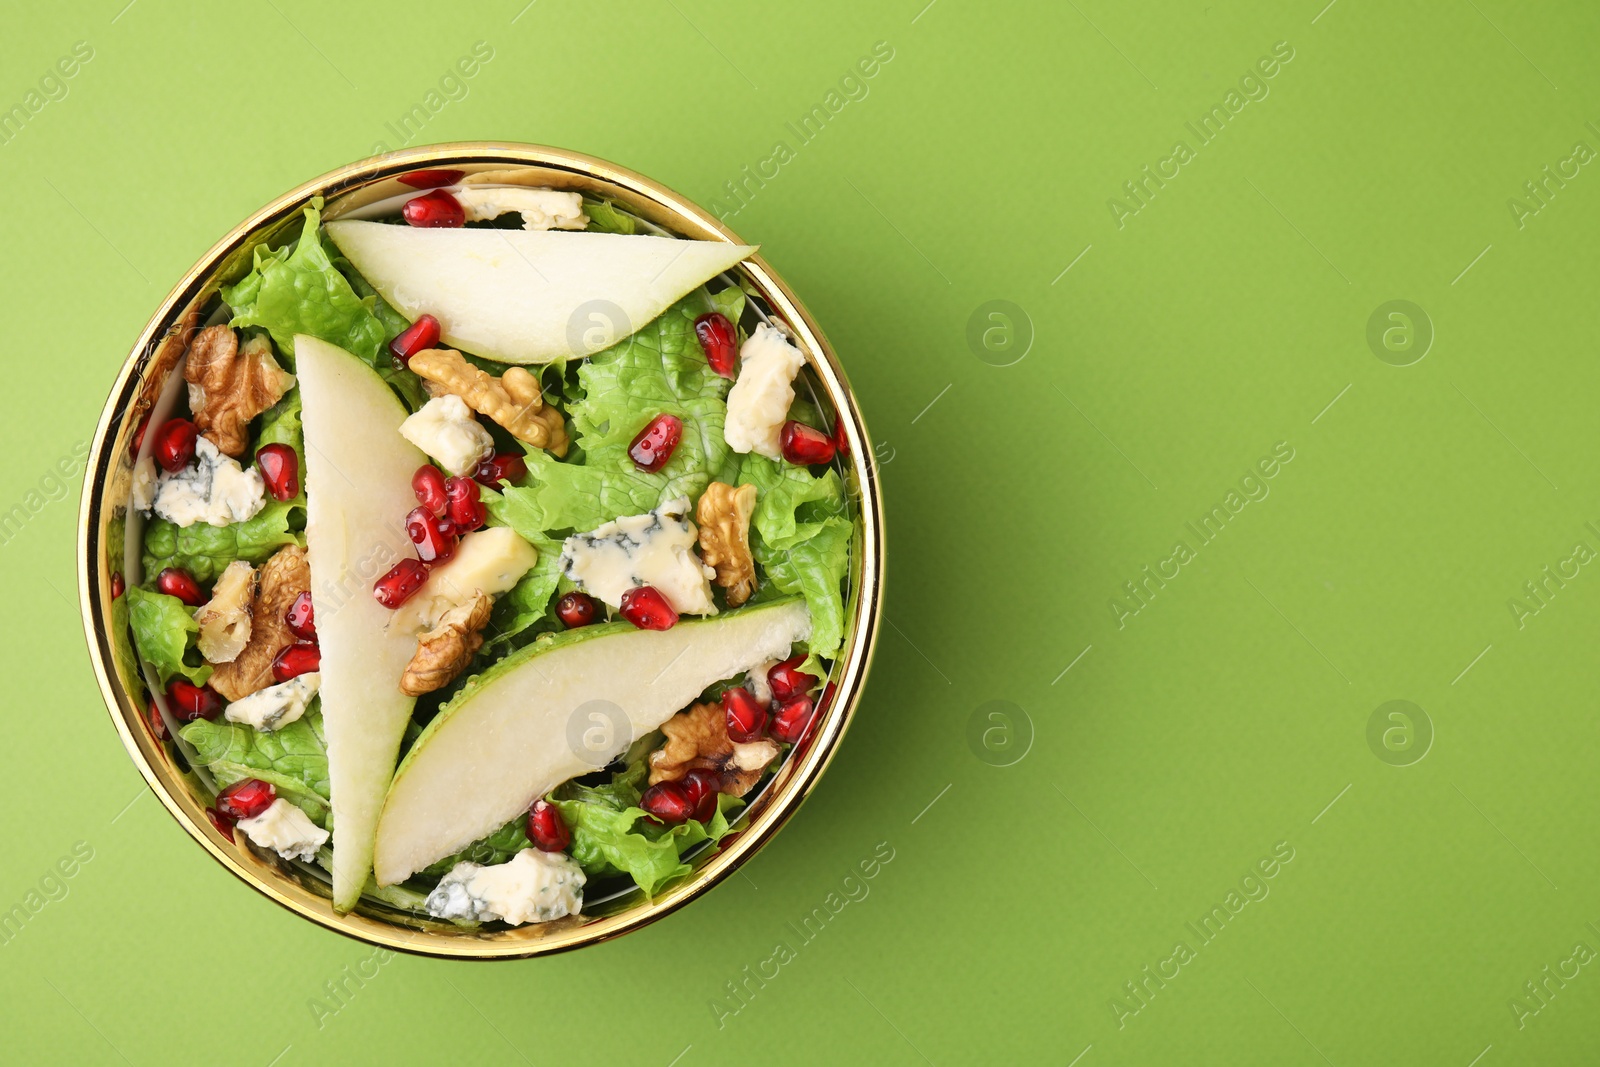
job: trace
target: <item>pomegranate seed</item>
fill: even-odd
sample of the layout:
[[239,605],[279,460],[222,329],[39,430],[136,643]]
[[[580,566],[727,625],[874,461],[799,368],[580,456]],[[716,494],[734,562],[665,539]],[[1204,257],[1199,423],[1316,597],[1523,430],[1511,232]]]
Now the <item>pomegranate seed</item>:
[[286,612],[286,622],[289,629],[296,637],[308,641],[316,641],[316,633],[314,615],[314,607],[311,593],[307,590],[299,594]]
[[720,780],[715,772],[705,768],[693,768],[687,772],[682,782],[693,810],[693,817],[696,821],[703,822],[709,821],[716,812]]
[[142,447],[143,441],[147,431],[150,419],[150,412],[147,411],[136,428],[132,441],[132,453],[136,459]]
[[796,465],[808,465],[830,463],[834,459],[836,448],[834,443],[827,434],[794,420],[789,420],[783,425],[780,438],[780,445],[783,458]]
[[212,825],[222,836],[231,840],[234,832],[234,825],[233,820],[215,808],[208,807],[205,811],[208,818]]
[[665,781],[647,789],[640,798],[639,806],[666,824],[675,825],[686,822],[694,813],[694,807],[683,785],[676,781]]
[[431,565],[448,561],[455,553],[458,539],[454,526],[449,519],[436,516],[426,506],[419,506],[406,515],[405,527],[407,535],[415,546],[419,557],[423,562]]
[[623,617],[639,629],[663,631],[669,629],[679,621],[679,615],[659,591],[649,585],[630,589],[622,595],[619,612]]
[[113,572],[110,579],[110,590],[111,598],[114,600],[122,596],[125,591],[125,580],[121,572]]
[[414,188],[428,189],[457,184],[464,175],[464,171],[449,169],[425,169],[398,176],[400,182]]
[[402,214],[406,222],[414,227],[433,228],[458,228],[464,225],[465,215],[460,203],[448,192],[437,190],[408,200],[402,208]]
[[182,721],[188,722],[203,718],[213,721],[223,709],[224,703],[220,695],[208,685],[197,686],[183,679],[175,679],[168,685],[167,696],[173,707],[174,716]]
[[288,501],[299,495],[300,487],[298,456],[290,446],[280,443],[272,443],[262,447],[257,451],[255,459],[268,492],[278,501]]
[[157,463],[168,472],[175,473],[185,468],[193,457],[198,433],[194,424],[187,419],[174,418],[163,424],[158,430],[153,445],[153,455]]
[[166,568],[158,574],[155,585],[158,591],[163,594],[176,597],[189,607],[197,607],[206,602],[206,598],[195,579],[186,571],[178,568]]
[[737,335],[733,323],[724,315],[719,312],[712,312],[695,319],[694,327],[697,338],[706,355],[708,364],[715,373],[727,379],[734,379],[737,356]]
[[389,349],[393,361],[397,367],[407,367],[411,358],[419,352],[434,348],[438,345],[441,333],[440,322],[431,314],[423,314],[417,318],[414,323],[390,342]]
[[780,663],[769,669],[767,676],[773,699],[782,704],[795,696],[807,692],[816,685],[817,679],[812,675],[802,672],[797,669],[805,660],[805,656],[797,656]]
[[656,416],[635,436],[629,447],[629,455],[638,469],[650,473],[658,472],[668,463],[681,439],[683,428],[682,420],[673,415],[664,413]]
[[447,501],[445,476],[438,468],[430,464],[424,464],[413,474],[412,486],[417,499],[435,515],[442,515],[446,512]]
[[567,593],[558,600],[556,607],[556,613],[566,628],[576,628],[592,624],[598,615],[598,605],[592,598],[581,592],[574,590]]
[[760,737],[767,724],[767,709],[744,687],[733,687],[723,693],[722,702],[725,712],[727,736],[737,744],[753,741]]
[[263,813],[276,799],[276,789],[269,783],[252,778],[231,785],[220,793],[217,800],[217,808],[220,813],[235,820],[255,818]]
[[518,482],[528,473],[524,458],[520,454],[495,454],[480,462],[475,471],[473,477],[478,483],[493,489],[498,489],[501,481]]
[[479,485],[474,479],[463,477],[451,477],[445,481],[446,505],[446,515],[461,533],[475,531],[486,523],[487,511],[481,502]]
[[527,819],[527,833],[529,838],[538,849],[545,852],[564,852],[570,843],[571,835],[558,808],[544,800],[539,800],[532,806]]
[[303,674],[320,670],[320,647],[313,643],[296,643],[287,647],[276,657],[271,666],[272,673],[275,681],[281,683]]
[[813,719],[815,706],[810,696],[803,693],[787,701],[782,703],[772,720],[769,732],[774,740],[790,744],[797,744],[805,734]]
[[850,454],[849,445],[844,423],[842,418],[836,417],[834,428],[831,438],[839,455],[846,456]]
[[391,609],[397,609],[421,588],[428,578],[428,569],[420,560],[407,558],[398,563],[375,582],[372,593],[378,602]]
[[158,741],[164,741],[168,738],[168,734],[165,722],[152,695],[148,703],[146,711],[147,724],[154,738]]

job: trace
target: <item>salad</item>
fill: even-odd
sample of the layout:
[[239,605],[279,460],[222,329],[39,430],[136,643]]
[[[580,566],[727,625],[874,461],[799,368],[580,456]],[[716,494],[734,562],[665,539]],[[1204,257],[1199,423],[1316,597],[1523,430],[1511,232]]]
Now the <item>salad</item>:
[[137,431],[127,529],[140,546],[137,581],[113,580],[149,692],[148,726],[182,758],[218,832],[327,882],[336,911],[367,902],[464,927],[550,922],[581,915],[584,901],[657,894],[690,872],[691,854],[735,830],[749,801],[809,732],[834,693],[826,681],[843,642],[850,558],[860,552],[857,523],[835,460],[846,445],[836,412],[825,409],[789,329],[728,274],[753,247],[679,239],[608,201],[526,184],[522,172],[413,172],[406,193],[324,223],[318,198],[287,245],[262,244],[187,334],[178,395]]

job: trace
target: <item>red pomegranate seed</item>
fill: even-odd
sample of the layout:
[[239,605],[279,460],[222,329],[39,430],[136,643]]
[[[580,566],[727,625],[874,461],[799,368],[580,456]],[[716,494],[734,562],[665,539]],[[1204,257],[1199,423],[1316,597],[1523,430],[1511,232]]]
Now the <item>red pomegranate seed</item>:
[[299,495],[300,487],[298,456],[288,444],[273,443],[261,447],[256,454],[256,462],[268,492],[278,501],[288,501]]
[[481,502],[479,485],[474,479],[463,477],[451,477],[445,481],[446,505],[446,514],[457,530],[463,533],[474,531],[484,525],[487,519],[487,510]]
[[817,684],[817,677],[797,670],[805,660],[805,656],[797,656],[773,666],[766,675],[775,702],[783,703],[800,694],[808,692]]
[[465,214],[459,202],[448,192],[437,190],[408,200],[402,208],[402,214],[406,222],[414,227],[433,228],[456,228],[464,226]]
[[234,821],[215,808],[208,807],[205,811],[208,818],[215,829],[224,837],[231,840],[234,832]]
[[419,559],[407,558],[398,563],[375,582],[372,593],[378,602],[391,609],[397,609],[421,588],[428,578],[428,569]]
[[320,667],[320,647],[313,643],[297,643],[284,648],[272,663],[271,668],[275,681],[281,683],[303,674],[318,671]]
[[773,717],[769,732],[771,737],[775,740],[793,745],[798,743],[805,734],[813,719],[815,706],[810,696],[802,693],[781,704],[777,712]]
[[619,612],[625,619],[640,629],[661,631],[669,629],[678,622],[679,616],[663,595],[653,587],[643,586],[630,589],[622,595]]
[[316,641],[313,598],[308,590],[299,594],[286,612],[286,622],[289,629],[296,637],[308,641]]
[[464,175],[463,171],[451,169],[424,169],[397,176],[400,182],[414,188],[428,189],[457,184]]
[[683,785],[676,781],[665,781],[647,789],[641,797],[639,806],[649,813],[668,825],[676,825],[686,822],[694,813],[694,807]]
[[148,427],[151,413],[147,411],[136,428],[132,441],[132,454],[136,459],[142,447]]
[[719,791],[719,776],[714,772],[705,768],[693,768],[687,772],[682,782],[693,810],[693,817],[696,821],[703,822],[710,821],[717,809],[717,798]]
[[153,445],[153,455],[157,463],[168,472],[175,473],[185,468],[193,457],[198,433],[194,424],[187,419],[174,418],[159,426]]
[[217,800],[217,809],[222,814],[236,820],[254,818],[262,814],[276,800],[276,789],[269,783],[252,778],[231,785],[220,793]]
[[724,315],[719,312],[712,312],[695,319],[694,327],[697,338],[706,355],[708,364],[715,373],[727,379],[734,379],[737,356],[737,334],[733,323]]
[[176,597],[189,607],[197,607],[206,602],[206,597],[193,577],[185,570],[170,567],[163,570],[158,574],[155,585],[159,593]]
[[723,692],[722,701],[725,713],[727,736],[736,743],[752,742],[760,737],[767,724],[767,709],[744,687],[733,687]]
[[539,800],[533,806],[527,818],[527,835],[538,849],[545,852],[564,852],[570,843],[571,835],[557,807],[544,800]]
[[839,455],[846,456],[850,454],[848,438],[843,419],[837,415],[831,438]]
[[447,505],[446,478],[438,468],[430,464],[425,464],[417,469],[412,478],[412,485],[416,498],[435,515],[444,515]]
[[635,436],[629,447],[629,455],[638,469],[650,473],[657,472],[669,462],[682,437],[683,423],[677,416],[663,413],[656,416]]
[[168,734],[165,722],[153,696],[152,696],[147,704],[146,715],[147,724],[153,737],[158,741],[164,741],[168,738]]
[[518,482],[527,474],[526,462],[521,455],[507,453],[494,455],[481,461],[478,465],[473,476],[478,483],[489,488],[498,489],[502,481]]
[[423,562],[432,565],[444,562],[452,558],[456,551],[458,539],[454,526],[449,519],[437,516],[424,506],[419,506],[406,515],[405,526],[407,536],[415,546],[419,557]]
[[594,622],[599,613],[597,603],[589,596],[573,589],[559,599],[556,606],[557,615],[567,628],[575,628],[585,626]]
[[114,600],[122,596],[125,591],[125,580],[120,572],[113,572],[110,579],[110,596]]
[[797,465],[808,465],[830,463],[834,458],[836,449],[834,443],[827,434],[794,420],[788,420],[782,427],[780,438],[781,453],[786,460]]
[[438,345],[441,333],[440,322],[431,314],[423,314],[416,319],[413,324],[397,336],[388,346],[393,361],[397,367],[407,367],[411,358],[419,352],[434,348]]
[[223,711],[224,703],[220,695],[208,685],[197,686],[183,679],[174,679],[168,686],[167,695],[172,707],[175,718],[187,722],[202,718],[213,720]]

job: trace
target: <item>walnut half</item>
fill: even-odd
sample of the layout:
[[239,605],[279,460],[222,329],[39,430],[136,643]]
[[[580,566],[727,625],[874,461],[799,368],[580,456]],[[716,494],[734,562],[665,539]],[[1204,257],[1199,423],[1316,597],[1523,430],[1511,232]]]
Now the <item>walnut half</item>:
[[249,641],[232,661],[219,665],[211,676],[210,684],[231,703],[275,683],[271,666],[278,654],[298,640],[288,628],[286,616],[295,599],[310,588],[310,573],[306,552],[296,544],[280,548],[260,569]]
[[538,376],[521,367],[508,367],[498,378],[472,365],[459,352],[449,349],[428,349],[413,355],[408,366],[430,384],[430,392],[444,391],[459,396],[468,406],[497,423],[519,440],[546,450],[559,457],[565,456],[569,443],[560,412],[544,404]]
[[213,664],[227,663],[236,659],[247,645],[251,634],[256,580],[255,569],[245,560],[235,560],[224,569],[214,584],[210,600],[195,612],[194,619],[199,626],[198,647],[204,659]]
[[662,748],[650,753],[649,785],[681,779],[693,768],[708,769],[718,776],[718,791],[741,797],[751,790],[781,751],[775,742],[767,740],[736,744],[728,738],[725,713],[719,704],[702,703],[676,715],[661,727],[667,739]]
[[263,335],[252,335],[241,349],[234,331],[224,323],[201,329],[190,348],[183,376],[189,384],[190,404],[198,430],[225,454],[236,458],[243,454],[248,440],[248,424],[252,419],[277,403],[295,383],[295,377],[282,369],[273,358],[270,343]]
[[480,591],[475,591],[471,600],[445,612],[434,627],[419,636],[418,649],[404,671],[400,684],[401,691],[410,696],[419,696],[443,687],[464,671],[483,644],[482,630],[488,622],[493,602],[492,598]]
[[716,570],[716,583],[726,589],[728,605],[736,607],[746,602],[755,590],[755,566],[748,542],[749,525],[756,505],[757,488],[748,484],[735,488],[722,482],[711,482],[697,504],[698,537],[704,563]]

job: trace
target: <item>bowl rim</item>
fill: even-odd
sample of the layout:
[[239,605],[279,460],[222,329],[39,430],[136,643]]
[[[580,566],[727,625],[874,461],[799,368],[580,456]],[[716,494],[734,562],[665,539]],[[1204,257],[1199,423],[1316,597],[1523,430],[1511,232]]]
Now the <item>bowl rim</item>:
[[689,238],[747,244],[703,208],[658,182],[597,157],[549,146],[497,141],[470,141],[408,147],[359,160],[304,182],[247,216],[194,263],[160,303],[126,356],[97,422],[81,494],[76,548],[80,609],[90,657],[106,708],[136,768],[170,814],[225,869],[282,907],[325,928],[372,946],[436,958],[501,959],[548,955],[606,941],[649,925],[711,890],[771,840],[814,789],[856,711],[881,622],[884,544],[881,486],[868,432],[837,356],[805,307],[758,253],[735,268],[791,328],[843,423],[859,494],[861,552],[854,610],[845,627],[850,639],[835,664],[837,693],[809,740],[792,752],[747,828],[724,839],[717,852],[682,883],[622,911],[557,929],[526,926],[487,935],[412,929],[352,910],[345,914],[214,829],[177,770],[144,726],[143,713],[113,666],[111,574],[119,568],[102,562],[118,502],[106,499],[135,428],[129,416],[164,333],[228,260],[262,229],[292,219],[316,195],[327,199],[414,170],[462,165],[538,166],[617,186],[662,212],[677,232]]

